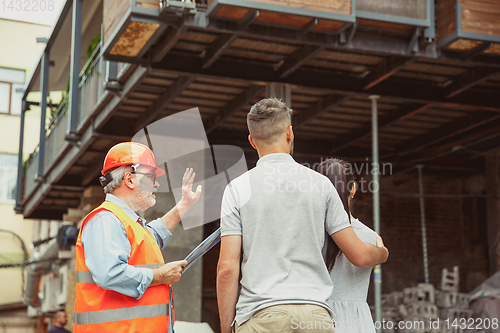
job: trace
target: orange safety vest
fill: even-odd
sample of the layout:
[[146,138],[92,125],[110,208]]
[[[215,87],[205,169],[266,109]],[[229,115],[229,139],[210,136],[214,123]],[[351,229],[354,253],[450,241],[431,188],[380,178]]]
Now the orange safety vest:
[[[133,333],[137,332],[146,333],[167,332],[169,325],[169,313],[171,308],[173,319],[175,315],[171,303],[171,286],[163,284],[147,288],[140,300],[114,291],[101,288],[94,281],[90,272],[85,263],[85,255],[81,237],[84,226],[95,214],[103,210],[107,210],[113,213],[124,225],[131,248],[128,264],[141,267],[154,268],[160,267],[164,263],[161,251],[154,237],[117,205],[109,201],[105,202],[88,214],[82,223],[76,245],[76,280],[74,333],[100,332],[121,333]],[[109,235],[110,238],[116,235]]]

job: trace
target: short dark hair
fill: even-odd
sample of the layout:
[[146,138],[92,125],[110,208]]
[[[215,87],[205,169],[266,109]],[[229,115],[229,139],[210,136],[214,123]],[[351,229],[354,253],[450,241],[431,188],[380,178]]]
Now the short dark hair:
[[266,144],[273,143],[279,135],[281,135],[291,123],[291,118],[293,111],[287,107],[285,103],[276,98],[266,98],[254,104],[247,115],[247,123],[250,134],[253,138]]

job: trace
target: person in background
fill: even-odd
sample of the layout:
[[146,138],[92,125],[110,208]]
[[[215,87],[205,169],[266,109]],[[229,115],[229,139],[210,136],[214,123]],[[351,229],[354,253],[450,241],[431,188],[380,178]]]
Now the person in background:
[[54,326],[47,332],[50,333],[71,333],[63,327],[67,324],[68,319],[65,310],[61,310],[57,311],[53,320],[53,324]]
[[[358,267],[352,264],[331,238],[327,238],[326,253],[326,263],[333,285],[333,291],[328,302],[335,314],[336,333],[375,333],[375,329],[369,306],[366,301],[370,282],[372,267]],[[347,162],[337,159],[327,159],[318,166],[317,171],[330,179],[342,201],[345,211],[349,214],[349,218],[352,228],[360,240],[380,247],[384,247],[383,241],[379,235],[352,216],[350,206],[356,192],[356,183],[352,175],[352,170]]]

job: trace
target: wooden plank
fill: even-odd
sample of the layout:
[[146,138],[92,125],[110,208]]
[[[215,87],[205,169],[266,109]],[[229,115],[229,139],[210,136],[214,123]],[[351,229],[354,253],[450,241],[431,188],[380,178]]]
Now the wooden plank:
[[463,39],[459,39],[447,46],[448,49],[467,51],[471,50],[478,46],[482,44],[482,42],[480,41],[476,41]]
[[[248,9],[236,7],[222,6],[221,6],[219,10],[216,12],[215,16],[218,17],[224,17],[234,19],[238,19],[238,20],[242,19],[247,15],[250,10]],[[214,0],[210,1],[209,2],[208,6],[210,6],[210,3]]]
[[111,37],[111,34],[115,31],[123,17],[129,8],[130,4],[130,1],[110,0],[104,0],[103,5],[103,41],[104,45]]
[[181,41],[180,41],[171,49],[177,50],[188,51],[198,53],[200,53],[205,50],[208,46],[209,45],[198,44]]
[[337,63],[333,61],[328,61],[312,60],[307,63],[307,67],[308,66],[319,68],[338,69],[336,70],[348,71],[356,73],[362,73],[369,69],[365,66],[353,64]]
[[350,15],[352,11],[351,4],[351,0],[289,0],[288,2],[290,7],[295,7],[313,10],[324,12],[329,12],[347,15]]
[[180,96],[176,98],[174,102],[180,104],[196,105],[213,107],[217,108],[221,108],[225,105],[225,101],[219,101],[202,99],[198,98],[191,98],[188,96],[182,97]]
[[397,30],[404,31],[413,32],[415,28],[413,26],[409,26],[403,25],[384,22],[375,21],[371,21],[362,19],[359,20],[359,25],[365,26],[369,26],[386,29],[391,30]]
[[[251,2],[263,3],[288,7],[292,7],[305,9],[323,12],[327,12],[346,15],[351,15],[352,10],[351,5],[351,0],[247,0]],[[248,13],[248,9],[231,7],[224,5],[217,12],[214,16],[220,17],[224,17],[236,19],[241,19]],[[215,1],[213,0],[208,0],[208,7]]]
[[261,11],[258,16],[254,21],[256,22],[281,25],[295,27],[299,28],[303,28],[309,24],[314,18],[282,14],[278,13],[266,12]]
[[148,23],[143,22],[131,21],[126,30],[115,44],[110,52],[111,55],[119,55],[129,57],[135,57],[149,40],[160,26],[160,24],[156,24]]
[[436,5],[436,27],[437,37],[438,41],[442,40],[457,31],[456,16],[456,0],[437,0]]
[[171,85],[174,81],[175,80],[169,80],[158,78],[152,77],[148,77],[142,82],[145,84],[149,84],[159,86],[167,86]]
[[158,0],[136,0],[136,5],[137,7],[141,7],[153,9],[159,9],[160,7],[159,8],[160,1]]
[[322,119],[324,118],[320,119],[316,119],[309,122],[308,124],[313,126],[328,127],[332,127],[345,128],[350,129],[357,128],[361,125],[360,124],[355,122],[349,121],[340,121],[342,120],[335,118],[334,120],[326,119]]
[[197,83],[192,83],[190,86],[191,89],[195,89],[205,91],[210,91],[223,93],[232,94],[238,94],[242,92],[242,89],[237,87],[220,86],[216,85],[208,85]]
[[398,16],[426,20],[426,0],[356,0],[356,11],[365,11],[375,13],[386,14]]
[[325,31],[333,32],[337,30],[345,25],[345,23],[333,21],[325,20],[319,20],[319,21],[312,29],[312,30]]
[[487,50],[483,53],[491,54],[495,54],[500,55],[500,44],[495,43]]
[[295,45],[285,44],[277,42],[271,42],[262,40],[258,40],[243,38],[239,38],[232,43],[231,47],[259,51],[268,52],[274,54],[278,54],[289,55],[296,51],[298,47]]
[[462,1],[462,30],[469,32],[500,36],[500,2],[496,1],[494,2],[473,0],[475,1],[467,0],[469,1]]

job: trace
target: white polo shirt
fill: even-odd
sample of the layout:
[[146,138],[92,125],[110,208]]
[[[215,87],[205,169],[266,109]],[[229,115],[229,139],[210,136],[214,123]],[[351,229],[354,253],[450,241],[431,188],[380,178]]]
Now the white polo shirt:
[[306,303],[319,305],[331,311],[327,301],[332,292],[332,283],[321,252],[325,242],[325,229],[329,235],[350,226],[347,214],[337,193],[329,179],[315,171],[296,163],[289,154],[278,153],[264,156],[258,161],[257,166],[234,180],[226,187],[223,198],[221,213],[221,235],[242,235],[242,247],[243,253],[241,289],[236,308],[236,322],[240,325],[249,319],[256,311],[273,305]]

